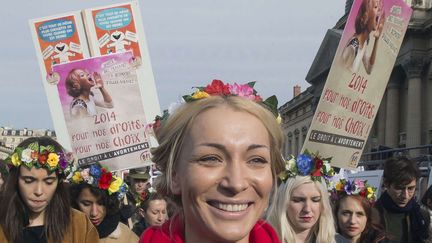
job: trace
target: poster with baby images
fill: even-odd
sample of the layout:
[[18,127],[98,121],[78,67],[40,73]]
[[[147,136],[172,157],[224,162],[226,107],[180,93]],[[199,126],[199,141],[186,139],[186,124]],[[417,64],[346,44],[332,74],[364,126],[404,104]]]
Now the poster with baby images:
[[53,16],[40,19],[30,20],[30,25],[34,38],[35,46],[37,50],[37,55],[43,65],[43,70],[44,78],[51,82],[55,82],[56,81],[51,72],[53,65],[58,64],[65,63],[76,60],[80,60],[89,56],[85,35],[84,28],[79,11],[72,13],[66,14],[59,16]]
[[64,64],[55,65],[52,70],[59,78],[57,89],[72,151],[76,154],[80,166],[98,162],[112,170],[120,170],[150,165],[149,139],[146,130],[147,125],[145,113],[141,100],[141,96],[132,52],[119,53],[75,61]]
[[389,79],[406,31],[413,10],[403,0],[354,0],[348,18],[322,93],[304,144],[301,151],[319,152],[320,156],[333,158],[331,163],[333,166],[350,169],[356,168],[365,146]]
[[[59,79],[57,75],[52,72],[52,66],[58,64],[84,59],[90,56],[88,49],[84,26],[80,11],[75,11],[67,13],[29,20],[29,24],[41,75],[42,82],[48,101],[49,108],[53,117],[59,116],[62,112],[60,102],[58,98],[56,85]],[[54,128],[58,139],[66,149],[70,149],[66,125],[63,120],[53,119]]]
[[131,2],[86,9],[82,11],[83,19],[89,45],[89,49],[92,56],[97,56],[115,53],[121,53],[127,51],[131,51],[133,55],[133,60],[138,78],[142,84],[139,88],[142,95],[142,102],[150,123],[156,115],[160,115],[160,107],[150,60],[145,34],[138,1]]
[[[61,65],[91,57],[119,54],[129,52],[129,64],[134,67],[137,82],[134,86],[134,92],[141,94],[135,97],[139,100],[131,99],[131,104],[142,107],[146,112],[145,123],[151,123],[155,116],[160,114],[160,107],[156,89],[149,55],[139,8],[137,0],[131,2],[70,12],[31,20],[29,22],[44,87],[58,141],[68,150],[76,147],[70,138],[70,128],[69,113],[64,113],[64,95],[60,97],[57,85],[60,81],[59,73],[52,70],[54,65]],[[109,103],[98,103],[98,100],[94,100],[95,108],[91,105],[87,107],[90,111],[97,110],[101,107],[108,109]],[[99,74],[93,76],[94,80],[99,80]],[[99,89],[95,89],[95,96],[99,95]],[[80,110],[74,109],[73,114],[81,112]],[[152,143],[156,144],[156,140],[152,138]],[[125,92],[122,96],[129,96]],[[118,78],[122,76],[117,73]],[[113,108],[118,109],[123,106]]]

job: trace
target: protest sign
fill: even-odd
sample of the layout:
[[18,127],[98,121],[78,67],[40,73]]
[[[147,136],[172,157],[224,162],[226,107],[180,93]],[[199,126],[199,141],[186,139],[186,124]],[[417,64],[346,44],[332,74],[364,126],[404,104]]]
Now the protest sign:
[[137,69],[138,80],[143,84],[139,86],[142,95],[142,102],[150,123],[155,116],[160,114],[160,108],[150,61],[146,40],[138,3],[137,0],[129,3],[125,3],[83,10],[83,15],[90,51],[93,57],[113,53],[119,53],[127,51],[132,51],[135,65]]
[[140,100],[139,84],[133,62],[133,56],[131,52],[124,52],[81,60],[53,66],[53,72],[61,78],[57,86],[62,109],[68,132],[72,150],[76,154],[80,166],[93,163],[97,161],[113,170],[117,170],[150,165],[149,141],[146,132],[146,121],[143,106]]
[[350,169],[355,169],[365,146],[389,78],[405,34],[410,18],[412,10],[406,3],[400,0],[377,0],[373,1],[355,0],[353,4],[324,88],[305,141],[302,151],[308,150],[312,152],[318,151],[324,157],[333,157],[332,162],[333,166]]
[[350,180],[359,179],[363,180],[367,180],[368,184],[372,186],[377,188],[376,194],[377,192],[377,197],[378,199],[381,193],[382,182],[383,174],[383,170],[375,170],[373,171],[364,171],[351,174],[347,174],[347,179]]
[[[81,165],[98,161],[107,166],[112,170],[118,170],[150,165],[149,143],[144,127],[153,121],[154,117],[161,114],[139,9],[138,1],[77,11],[30,21],[33,39],[45,89],[58,141],[67,149],[76,153]],[[85,95],[79,94],[71,88],[76,85],[79,74],[91,81],[82,86],[87,90]],[[76,81],[67,91],[66,83],[67,75]],[[156,146],[155,140],[152,136],[151,141]],[[92,56],[101,58],[86,59]]]
[[[39,65],[43,85],[45,89],[52,117],[57,117],[62,114],[60,102],[56,91],[59,78],[56,74],[52,73],[52,66],[56,64],[64,63],[89,57],[89,53],[83,24],[80,12],[77,11],[38,19],[29,20],[29,23]],[[67,138],[67,132],[65,120],[53,119],[54,127],[58,138],[66,148],[71,148]]]

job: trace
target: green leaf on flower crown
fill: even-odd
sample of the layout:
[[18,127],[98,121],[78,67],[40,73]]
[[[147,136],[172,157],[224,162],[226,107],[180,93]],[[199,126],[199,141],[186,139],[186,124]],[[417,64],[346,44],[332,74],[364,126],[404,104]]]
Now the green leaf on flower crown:
[[[27,163],[24,163],[27,168],[30,169],[33,167],[33,163],[31,162]],[[36,163],[37,166],[39,163]]]
[[283,181],[285,181],[286,180],[288,176],[288,172],[285,170],[283,171],[280,173],[279,173],[278,177]]
[[184,102],[190,102],[194,100],[191,95],[185,95],[181,97],[186,101]]
[[273,95],[269,97],[264,101],[263,100],[264,105],[268,107],[271,112],[277,117],[278,115],[278,109],[277,111],[278,102],[277,97],[274,95]]
[[257,92],[254,88],[254,84],[255,86],[256,81],[251,81],[253,82],[248,82],[247,85],[253,89],[253,95],[257,95]]
[[33,150],[38,151],[39,151],[39,146],[38,142],[34,142],[30,144],[27,146],[27,147]]
[[[198,87],[193,87],[191,88],[195,88],[199,90],[200,91],[202,91],[207,87],[203,86],[205,87],[201,86],[196,86]],[[194,93],[195,93],[195,92],[194,91]]]
[[20,147],[18,147],[14,150],[16,151],[14,152],[18,154],[20,159],[21,159],[21,155],[24,149]]
[[46,150],[51,153],[55,153],[55,149],[53,145],[49,145],[45,147]]

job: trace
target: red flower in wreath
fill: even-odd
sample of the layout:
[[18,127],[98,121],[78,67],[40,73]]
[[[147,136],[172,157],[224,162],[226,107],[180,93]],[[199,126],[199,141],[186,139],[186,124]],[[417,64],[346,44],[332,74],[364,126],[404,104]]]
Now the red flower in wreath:
[[311,175],[311,176],[315,176],[316,177],[321,176],[321,170],[320,169],[316,169]]
[[147,191],[143,191],[140,195],[140,200],[142,201],[146,200],[148,194]]
[[263,101],[261,96],[259,95],[255,95],[255,102],[262,102]]
[[221,80],[215,80],[217,79],[213,80],[211,84],[206,86],[204,90],[204,91],[210,95],[229,95],[230,93],[228,84],[224,84]]
[[109,188],[112,180],[112,174],[111,172],[107,173],[106,174],[106,170],[103,170],[102,173],[101,177],[99,179],[99,188],[105,190]]
[[323,161],[320,159],[316,158],[315,161],[315,167],[318,171],[319,170],[321,169],[323,165]]
[[366,197],[367,193],[366,190],[363,190],[359,192],[359,195],[363,197]]
[[48,151],[46,151],[44,152],[39,154],[38,160],[41,165],[44,165],[47,161],[48,155]]

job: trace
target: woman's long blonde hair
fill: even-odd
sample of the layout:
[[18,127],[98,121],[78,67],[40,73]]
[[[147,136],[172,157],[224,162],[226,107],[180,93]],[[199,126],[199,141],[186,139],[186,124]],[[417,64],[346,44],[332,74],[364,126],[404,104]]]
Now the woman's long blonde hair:
[[287,243],[291,243],[295,242],[295,236],[296,234],[288,218],[289,211],[287,213],[288,203],[290,202],[293,191],[300,186],[307,183],[314,183],[321,195],[321,207],[319,220],[311,230],[309,241],[314,237],[317,243],[331,243],[335,242],[335,229],[333,216],[328,194],[325,183],[317,181],[313,181],[310,176],[295,176],[295,177],[287,179],[287,181],[282,183],[278,188],[277,193],[277,199],[272,204],[268,213],[267,219],[277,232],[282,242]]

